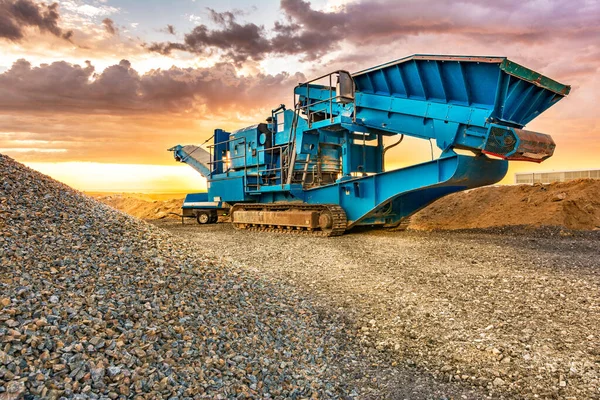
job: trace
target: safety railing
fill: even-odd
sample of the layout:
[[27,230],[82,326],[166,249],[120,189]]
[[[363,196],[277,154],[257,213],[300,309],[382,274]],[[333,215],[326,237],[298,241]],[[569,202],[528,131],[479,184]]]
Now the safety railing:
[[[334,103],[346,104],[354,102],[355,84],[349,72],[342,70],[338,70],[313,79],[297,86],[306,88],[306,103],[302,104],[294,98],[294,116],[291,126],[287,143],[263,149],[257,149],[256,164],[250,164],[256,174],[255,179],[252,183],[248,182],[248,171],[247,144],[245,138],[236,138],[209,145],[211,179],[218,164],[222,164],[223,173],[229,174],[228,166],[236,159],[244,158],[243,166],[245,186],[247,191],[259,190],[262,186],[284,185],[294,183],[300,183],[304,185],[308,176],[312,175],[312,181],[318,180],[319,171],[318,160],[310,162],[310,155],[304,160],[297,160],[295,144],[296,131],[300,113],[304,113],[307,117],[309,127],[311,127],[317,113],[325,113],[325,118],[334,119]],[[311,85],[322,80],[328,81],[328,86],[322,86],[328,93],[327,98],[315,101],[310,97]],[[217,147],[225,145],[227,156],[215,161],[214,153]],[[234,141],[242,147],[243,151],[239,155],[232,154],[229,144]],[[260,164],[261,153],[271,155],[268,163]],[[273,122],[276,113],[286,108],[283,105],[272,111]],[[327,104],[326,109],[311,111],[320,104]],[[301,173],[301,180],[293,178],[296,173]],[[274,161],[277,154],[279,158],[278,166]],[[309,171],[311,162],[317,165]],[[301,165],[301,169],[296,169],[296,165]]]
[[[244,158],[244,176],[246,176],[247,165],[246,154],[246,142],[245,138],[234,138],[207,146],[209,150],[210,156],[210,178],[212,178],[213,174],[216,169],[215,166],[219,164],[223,165],[222,172],[228,175],[229,173],[229,167],[226,168],[226,163],[230,163],[234,160]],[[235,156],[236,155],[231,155],[228,144],[235,141],[242,146],[243,150],[243,154]],[[226,150],[226,155],[219,160],[214,161],[214,150],[219,146],[225,145]]]
[[[282,145],[274,146],[267,148],[257,150],[256,163],[255,169],[263,175],[260,176],[268,180],[266,184],[261,184],[260,179],[257,180],[258,184],[257,191],[262,186],[270,186],[279,185],[283,188],[287,167],[284,162],[283,156],[285,152],[289,148],[289,144],[284,144]],[[261,157],[260,156],[261,153],[265,153],[265,159],[266,157],[266,153],[270,153],[270,162],[262,164],[260,162]],[[273,162],[276,156],[279,156],[279,165],[271,168],[260,168],[261,165],[274,165]],[[270,183],[269,180],[274,180],[275,183]],[[280,183],[277,183],[278,179]]]
[[[297,109],[306,115],[309,127],[312,126],[314,114],[319,113],[323,111],[312,112],[311,109],[320,104],[328,104],[328,117],[332,123],[334,118],[333,113],[333,108],[334,102],[342,104],[354,103],[355,86],[354,81],[350,73],[344,70],[338,70],[318,77],[306,82],[299,84],[297,88],[306,87],[306,105],[299,104],[296,99],[297,93],[294,97],[294,104],[298,105]],[[328,81],[326,88],[329,94],[328,98],[311,102],[310,92],[311,84],[322,80]],[[337,80],[335,86],[333,85],[334,77]],[[312,90],[324,90],[314,88]]]

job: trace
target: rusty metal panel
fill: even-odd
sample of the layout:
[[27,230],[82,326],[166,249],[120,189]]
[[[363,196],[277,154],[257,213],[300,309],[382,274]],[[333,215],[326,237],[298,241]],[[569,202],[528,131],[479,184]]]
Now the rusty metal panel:
[[552,156],[555,148],[555,143],[551,136],[541,133],[515,128],[492,125],[485,145],[482,151],[484,153],[500,157],[509,160],[540,162]]
[[519,144],[515,154],[507,159],[512,160],[519,160],[540,162],[552,156],[556,146],[551,136],[546,134],[513,128],[519,138]]
[[551,79],[532,70],[507,59],[506,59],[501,63],[500,68],[508,74],[529,82],[537,86],[551,91],[558,94],[565,96],[569,94],[571,89],[570,85],[565,85]]
[[315,211],[277,211],[241,210],[233,212],[233,223],[268,225],[281,225],[297,227],[314,228],[319,228],[319,213]]

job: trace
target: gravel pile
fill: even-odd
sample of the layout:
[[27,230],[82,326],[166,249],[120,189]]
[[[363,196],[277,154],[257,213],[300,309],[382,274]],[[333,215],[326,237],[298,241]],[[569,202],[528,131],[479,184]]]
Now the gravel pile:
[[20,164],[0,154],[0,399],[31,398],[136,398],[318,398],[352,395],[353,389],[345,386],[343,379],[334,379],[333,356],[341,350],[336,335],[341,328],[292,293],[285,293],[226,262],[216,263],[202,255],[202,251],[160,229],[114,210]]

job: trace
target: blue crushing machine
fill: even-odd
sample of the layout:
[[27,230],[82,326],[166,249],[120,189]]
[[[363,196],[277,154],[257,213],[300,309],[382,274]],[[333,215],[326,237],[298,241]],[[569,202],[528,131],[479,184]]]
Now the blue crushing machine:
[[[282,104],[263,122],[231,133],[216,129],[213,144],[206,149],[191,145],[170,148],[176,160],[189,164],[208,180],[208,193],[189,195],[184,204],[184,214],[197,216],[199,223],[216,222],[217,213],[228,213],[235,229],[277,231],[327,236],[341,235],[347,230],[360,225],[399,227],[412,214],[439,198],[451,193],[496,183],[504,177],[510,160],[540,162],[552,156],[556,144],[549,135],[525,130],[524,126],[569,93],[571,88],[502,57],[415,55],[352,74],[340,70],[298,85],[294,90],[294,108],[289,110]],[[386,150],[401,141],[404,135],[431,141],[442,151],[439,158],[407,167],[386,171],[384,165]],[[392,146],[384,147],[384,136],[395,136],[400,139]]]

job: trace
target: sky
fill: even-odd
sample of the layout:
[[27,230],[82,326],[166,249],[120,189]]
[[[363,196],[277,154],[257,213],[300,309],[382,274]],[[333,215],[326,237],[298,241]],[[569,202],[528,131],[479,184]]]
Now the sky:
[[[234,130],[263,121],[280,102],[291,106],[293,87],[306,79],[339,69],[356,71],[413,54],[447,54],[503,56],[572,87],[571,94],[528,125],[528,129],[552,135],[557,145],[554,157],[541,164],[512,162],[505,183],[514,183],[514,172],[600,168],[600,0],[503,0],[489,1],[397,0],[283,0],[263,1],[221,0],[58,0],[54,3],[34,0],[0,0],[0,152],[81,190],[94,191],[182,192],[204,189],[205,183],[190,167],[176,163],[167,149],[177,144],[200,144],[210,137],[215,128]],[[430,158],[429,142],[408,140],[388,153],[388,168],[410,165]]]

